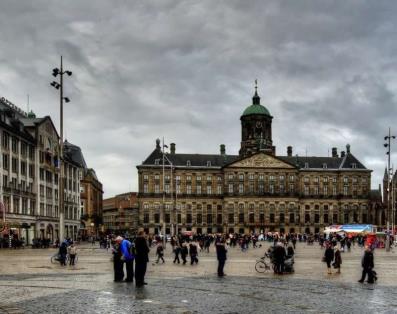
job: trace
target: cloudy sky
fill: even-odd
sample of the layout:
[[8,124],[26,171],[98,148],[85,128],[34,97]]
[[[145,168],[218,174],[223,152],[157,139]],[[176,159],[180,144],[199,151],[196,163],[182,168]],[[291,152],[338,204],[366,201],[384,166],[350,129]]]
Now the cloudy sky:
[[[258,78],[261,100],[273,116],[273,139],[278,154],[285,155],[288,144],[294,147],[294,154],[326,156],[333,146],[338,147],[338,153],[349,143],[352,151],[373,173],[372,187],[377,187],[383,176],[386,159],[383,141],[390,125],[397,134],[395,95],[397,91],[397,78],[395,71],[397,64],[397,1],[277,1],[225,1],[175,1],[165,0],[117,1],[101,0],[89,1],[1,0],[0,8],[0,94],[22,108],[27,109],[27,94],[30,94],[30,106],[38,116],[50,115],[59,126],[58,94],[50,85],[52,68],[59,66],[60,55],[64,56],[64,64],[74,75],[65,82],[65,95],[73,100],[65,107],[65,132],[68,140],[81,147],[89,166],[95,169],[104,186],[105,197],[137,188],[136,165],[141,163],[155,147],[155,139],[164,136],[166,143],[175,142],[177,152],[194,153],[219,153],[219,144],[226,144],[227,153],[237,154],[240,141],[240,115],[251,102],[254,80]],[[397,166],[397,153],[391,157]]]

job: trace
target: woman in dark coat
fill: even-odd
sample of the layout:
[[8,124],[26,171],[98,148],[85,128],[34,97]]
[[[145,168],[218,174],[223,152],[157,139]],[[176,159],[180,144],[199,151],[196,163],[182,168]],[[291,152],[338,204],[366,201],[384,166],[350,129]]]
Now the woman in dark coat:
[[333,248],[331,244],[328,244],[324,254],[324,257],[326,264],[327,262],[328,274],[331,274],[331,264],[334,259],[334,252]]
[[337,273],[339,274],[340,273],[340,269],[342,262],[341,251],[338,249],[336,249],[334,256],[334,264],[333,264],[335,269],[337,269]]
[[221,277],[225,276],[223,269],[227,258],[227,250],[225,246],[225,242],[223,238],[216,243],[216,250],[218,262],[218,276]]
[[113,256],[114,276],[114,280],[115,282],[119,282],[123,281],[124,275],[123,266],[123,262],[121,258],[122,256],[121,248],[120,247],[120,243],[115,243],[113,249]]

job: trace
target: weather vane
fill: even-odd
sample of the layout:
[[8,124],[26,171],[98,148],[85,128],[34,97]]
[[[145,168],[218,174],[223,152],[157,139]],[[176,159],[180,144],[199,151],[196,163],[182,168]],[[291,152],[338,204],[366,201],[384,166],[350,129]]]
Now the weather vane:
[[257,92],[257,79],[255,79],[255,92]]

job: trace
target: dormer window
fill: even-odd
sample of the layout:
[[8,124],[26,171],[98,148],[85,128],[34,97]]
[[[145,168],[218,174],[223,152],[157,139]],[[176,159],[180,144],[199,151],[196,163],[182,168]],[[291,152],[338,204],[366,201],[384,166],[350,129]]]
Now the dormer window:
[[357,164],[356,163],[352,163],[351,166],[351,168],[356,169],[357,168]]
[[155,165],[159,165],[160,163],[160,159],[155,159]]
[[304,168],[307,169],[309,168],[309,163],[307,162],[305,162]]
[[327,164],[325,163],[323,163],[323,169],[327,169]]
[[207,161],[207,167],[211,167],[211,161]]
[[191,162],[192,161],[188,160],[187,159],[186,166],[190,167],[191,166]]

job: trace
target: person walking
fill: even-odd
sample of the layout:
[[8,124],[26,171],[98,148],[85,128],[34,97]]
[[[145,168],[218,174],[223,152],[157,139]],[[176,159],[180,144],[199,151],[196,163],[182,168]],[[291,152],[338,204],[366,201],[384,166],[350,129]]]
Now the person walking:
[[139,231],[137,237],[135,241],[135,248],[136,252],[135,261],[135,273],[136,287],[141,287],[146,284],[148,284],[144,281],[145,273],[146,275],[147,264],[149,260],[148,254],[150,250],[143,231]]
[[181,252],[181,248],[179,244],[179,243],[176,242],[174,246],[174,251],[175,257],[173,263],[174,263],[178,262],[176,263],[180,264],[180,261],[179,256]]
[[127,240],[120,236],[119,235],[116,239],[116,240],[120,245],[120,247],[122,255],[121,260],[125,263],[126,267],[126,271],[127,275],[125,281],[128,282],[133,282],[134,274],[134,257],[132,253],[132,250],[133,246],[131,242]]
[[196,243],[192,242],[189,247],[189,252],[191,260],[191,265],[195,264],[194,263],[198,264],[198,257],[197,259],[198,252]]
[[68,249],[70,260],[69,265],[72,266],[76,265],[75,264],[75,260],[77,253],[77,248],[74,244],[73,241],[70,246],[69,245]]
[[327,247],[324,254],[324,261],[326,262],[327,266],[328,274],[330,274],[332,273],[331,268],[331,264],[334,259],[334,251],[332,245],[329,243],[327,243]]
[[341,270],[342,259],[341,255],[341,251],[337,248],[336,248],[334,256],[334,263],[333,265],[336,270],[337,268],[337,273],[340,274]]
[[123,262],[121,258],[122,256],[121,248],[120,247],[120,243],[116,242],[115,242],[112,250],[113,258],[114,279],[115,282],[119,282],[123,281],[124,275],[123,266]]
[[181,252],[181,256],[183,263],[184,266],[187,262],[186,258],[188,254],[188,248],[186,242],[184,242],[182,243]]
[[67,242],[65,239],[61,244],[59,248],[59,257],[60,265],[62,266],[66,266],[67,246],[68,248]]
[[156,252],[157,258],[156,263],[158,264],[160,259],[161,259],[163,264],[165,263],[164,256],[163,258],[164,254],[164,248],[161,242],[159,242],[157,246]]
[[374,257],[372,251],[370,247],[367,247],[365,250],[364,255],[362,259],[362,265],[363,269],[362,272],[362,276],[360,280],[357,282],[363,283],[365,279],[366,275],[368,275],[368,283],[374,283],[373,269],[374,267]]
[[218,240],[216,244],[216,250],[218,262],[218,277],[222,277],[225,276],[224,271],[225,261],[226,263],[227,257],[227,251],[224,238],[222,238]]

